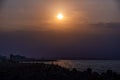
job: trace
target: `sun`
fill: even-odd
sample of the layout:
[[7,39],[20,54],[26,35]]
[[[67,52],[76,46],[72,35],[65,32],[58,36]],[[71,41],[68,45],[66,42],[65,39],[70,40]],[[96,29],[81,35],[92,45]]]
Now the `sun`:
[[62,13],[58,13],[57,18],[58,20],[62,20],[64,17]]

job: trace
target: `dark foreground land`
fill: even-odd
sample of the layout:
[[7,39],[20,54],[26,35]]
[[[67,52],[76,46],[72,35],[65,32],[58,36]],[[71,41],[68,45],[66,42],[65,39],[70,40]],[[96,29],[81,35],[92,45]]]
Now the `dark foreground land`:
[[71,70],[64,68],[61,67],[56,65],[42,64],[32,64],[28,63],[30,64],[16,63],[1,63],[0,66],[0,80],[120,80],[120,74],[118,74],[114,72],[111,71],[113,70],[108,70],[105,72],[100,74],[96,72],[92,72],[92,70],[90,69],[88,69],[85,71],[84,72],[78,71],[75,69]]

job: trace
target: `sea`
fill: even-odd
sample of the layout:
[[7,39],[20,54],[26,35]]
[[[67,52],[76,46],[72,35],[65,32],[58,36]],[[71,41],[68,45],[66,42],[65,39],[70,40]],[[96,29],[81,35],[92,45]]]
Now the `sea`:
[[113,72],[115,72],[120,73],[120,60],[60,60],[56,61],[46,62],[45,63],[58,65],[63,67],[71,69],[76,68],[77,70],[84,71],[88,68],[91,68],[92,70],[100,73],[105,72],[108,70],[113,70]]

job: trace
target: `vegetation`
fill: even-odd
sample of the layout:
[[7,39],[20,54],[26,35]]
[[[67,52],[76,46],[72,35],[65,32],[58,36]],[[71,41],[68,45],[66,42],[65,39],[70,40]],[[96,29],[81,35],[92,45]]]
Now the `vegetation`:
[[40,63],[36,64],[30,63],[32,64],[28,63],[0,63],[0,80],[120,80],[120,74],[116,74],[118,73],[111,71],[113,70],[108,70],[107,72],[101,73],[102,74],[96,72],[92,72],[92,69],[86,69],[88,70],[81,72],[82,71],[78,71],[74,68],[73,70],[68,70],[70,69],[63,68],[57,65],[47,64]]

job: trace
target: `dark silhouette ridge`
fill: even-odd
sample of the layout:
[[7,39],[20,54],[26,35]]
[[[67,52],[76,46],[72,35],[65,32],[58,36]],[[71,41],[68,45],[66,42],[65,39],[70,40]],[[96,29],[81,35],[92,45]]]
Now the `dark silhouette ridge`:
[[75,69],[75,68],[72,70],[70,70],[66,68],[61,67],[56,65],[39,63],[40,64],[36,64],[22,63],[0,63],[0,80],[120,80],[120,74],[117,73],[112,71],[113,70],[108,70],[105,72],[101,73],[93,72],[92,69],[88,68],[87,70],[82,72]]

